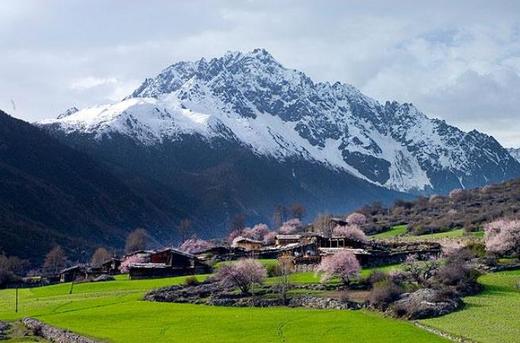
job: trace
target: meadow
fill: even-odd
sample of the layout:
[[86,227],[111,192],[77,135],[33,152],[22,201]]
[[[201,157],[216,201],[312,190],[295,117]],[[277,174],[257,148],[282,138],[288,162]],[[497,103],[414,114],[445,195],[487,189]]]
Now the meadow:
[[480,283],[484,285],[484,291],[478,295],[464,298],[465,306],[462,310],[441,317],[420,321],[423,323],[454,335],[463,336],[477,342],[492,342],[511,343],[520,341],[520,270],[486,274],[479,279]]
[[447,231],[429,234],[417,235],[412,235],[407,233],[407,229],[406,225],[399,225],[393,227],[389,230],[368,237],[378,239],[397,239],[405,241],[432,241],[446,239],[454,239],[468,237],[482,238],[485,232],[481,231],[466,233],[464,231],[464,229],[455,229]]
[[184,282],[184,277],[151,280],[132,281],[121,275],[116,281],[101,283],[91,283],[75,284],[71,290],[71,284],[62,284],[38,288],[20,290],[20,313],[14,313],[15,298],[13,289],[0,291],[0,320],[13,320],[28,316],[34,317],[56,326],[69,329],[90,337],[112,342],[204,342],[208,341],[227,342],[240,342],[247,338],[247,342],[336,342],[340,341],[371,342],[444,342],[441,338],[416,327],[411,323],[384,317],[377,313],[366,311],[349,311],[294,309],[281,307],[265,309],[259,308],[234,308],[205,306],[201,305],[145,302],[141,300],[145,292],[150,289]]

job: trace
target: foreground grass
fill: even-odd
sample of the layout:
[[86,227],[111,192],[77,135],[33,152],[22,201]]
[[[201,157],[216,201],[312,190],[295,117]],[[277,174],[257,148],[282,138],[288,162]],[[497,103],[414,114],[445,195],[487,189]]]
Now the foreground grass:
[[484,285],[485,289],[480,295],[464,298],[466,305],[463,310],[442,317],[422,321],[423,323],[452,334],[462,336],[478,342],[494,342],[511,343],[520,341],[520,290],[516,287],[520,281],[520,271],[510,271],[484,275],[478,280]]
[[278,342],[282,341],[331,342],[343,341],[362,342],[442,342],[441,338],[419,329],[407,322],[386,318],[376,313],[364,311],[345,311],[278,308],[232,308],[185,304],[159,303],[146,302],[141,300],[144,293],[149,289],[183,282],[185,277],[151,280],[131,281],[120,276],[116,282],[75,284],[70,295],[70,284],[63,284],[39,288],[20,290],[20,313],[14,313],[14,290],[0,290],[0,319],[12,320],[28,316],[36,317],[55,326],[69,329],[85,335],[113,342],[205,342],[209,341],[224,342]]

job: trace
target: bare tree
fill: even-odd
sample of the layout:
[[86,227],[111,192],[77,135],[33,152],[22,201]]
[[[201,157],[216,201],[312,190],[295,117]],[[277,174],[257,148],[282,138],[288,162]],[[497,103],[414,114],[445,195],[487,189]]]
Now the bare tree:
[[100,267],[103,263],[108,261],[111,259],[112,255],[108,250],[102,247],[96,249],[91,259],[91,265],[94,267]]
[[305,215],[306,211],[305,207],[300,203],[295,203],[291,205],[290,209],[291,215],[293,218],[297,218],[301,220],[302,220]]
[[279,294],[283,304],[287,304],[287,295],[290,288],[290,282],[289,275],[293,272],[294,264],[294,258],[289,255],[283,255],[278,258],[278,266],[280,275],[277,283],[274,287]]
[[62,248],[59,245],[55,247],[46,255],[43,267],[46,272],[50,273],[57,274],[65,267],[67,258]]
[[277,205],[274,210],[273,215],[273,227],[275,230],[282,226],[282,225],[287,219],[287,209],[285,206],[281,205]]
[[143,250],[147,248],[148,242],[148,234],[146,230],[142,229],[139,228],[131,232],[128,236],[126,241],[125,250],[128,253],[135,252],[133,251]]
[[313,223],[313,228],[315,232],[321,233],[326,236],[330,236],[332,233],[334,227],[331,220],[331,215],[327,214],[319,214],[315,219]]

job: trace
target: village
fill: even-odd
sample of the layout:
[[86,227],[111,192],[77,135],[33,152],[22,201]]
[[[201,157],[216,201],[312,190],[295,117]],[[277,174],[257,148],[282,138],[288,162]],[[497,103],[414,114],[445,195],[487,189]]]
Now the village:
[[403,242],[368,239],[358,227],[366,220],[363,215],[355,213],[346,218],[330,217],[327,225],[331,230],[318,230],[311,224],[304,227],[299,220],[294,219],[286,221],[278,232],[269,231],[264,224],[230,234],[229,241],[206,241],[195,238],[190,238],[177,248],[168,247],[152,250],[141,249],[129,252],[123,256],[108,258],[97,265],[85,264],[77,264],[60,270],[58,274],[46,276],[52,282],[76,282],[98,280],[106,280],[107,276],[128,273],[130,279],[158,278],[211,273],[216,262],[231,261],[247,258],[260,259],[277,259],[281,257],[290,257],[292,262],[291,271],[314,271],[324,257],[333,255],[341,251],[347,251],[353,254],[363,267],[374,267],[401,263],[411,256],[424,260],[438,256],[442,253],[441,244],[434,242]]

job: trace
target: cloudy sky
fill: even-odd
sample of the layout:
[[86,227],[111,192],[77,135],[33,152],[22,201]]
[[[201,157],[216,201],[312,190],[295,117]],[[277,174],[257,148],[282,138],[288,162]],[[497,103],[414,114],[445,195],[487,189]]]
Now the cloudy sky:
[[257,47],[264,47],[285,66],[302,70],[315,80],[348,82],[381,102],[389,99],[413,103],[428,115],[441,118],[466,130],[477,129],[493,135],[506,146],[520,146],[520,1],[305,1],[301,0],[219,1],[99,1],[1,0],[0,8],[0,108],[20,118],[31,121],[55,116],[71,106],[84,107],[116,101],[130,93],[146,77],[152,76],[171,63],[181,60],[218,56],[229,50],[247,51]]

